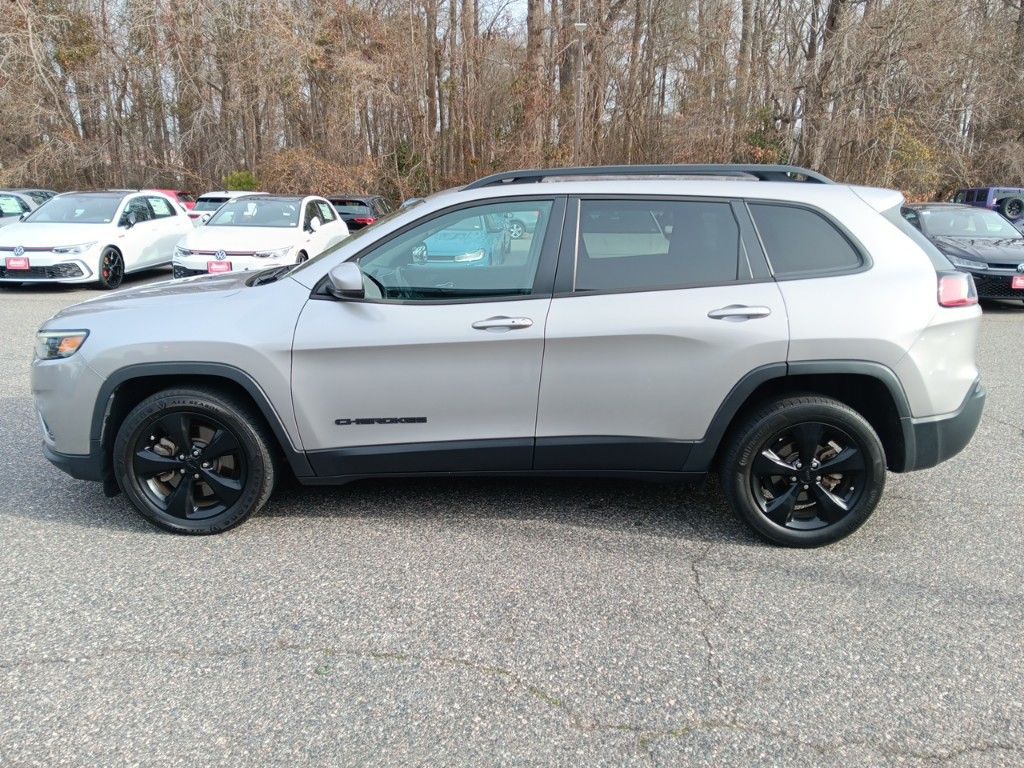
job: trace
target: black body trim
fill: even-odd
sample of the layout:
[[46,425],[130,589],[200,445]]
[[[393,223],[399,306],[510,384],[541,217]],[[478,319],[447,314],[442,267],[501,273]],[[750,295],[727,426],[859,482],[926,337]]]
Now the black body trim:
[[452,441],[354,446],[313,451],[307,453],[310,463],[318,478],[345,476],[374,476],[398,474],[413,475],[423,473],[449,473],[456,468],[461,472],[489,472],[530,471],[532,464],[534,439],[529,437],[517,438]]
[[534,452],[533,469],[541,471],[551,470],[562,471],[582,470],[591,471],[633,471],[680,472],[685,465],[694,443],[690,441],[618,436],[575,436],[571,437],[537,437]]
[[86,455],[66,454],[55,451],[44,443],[43,450],[44,457],[58,468],[75,479],[89,481],[103,482],[106,478],[104,464],[101,454],[95,453]]
[[901,419],[909,426],[916,449],[913,462],[904,467],[904,472],[931,468],[961,452],[971,440],[980,422],[987,394],[980,381],[976,381],[961,406],[952,414],[939,419],[926,420],[912,419]]
[[125,383],[138,378],[166,375],[204,375],[226,379],[241,386],[251,396],[274,433],[294,473],[299,477],[312,475],[313,471],[303,451],[294,447],[290,438],[270,400],[253,378],[243,370],[225,363],[200,362],[161,362],[130,365],[115,371],[103,382],[95,404],[90,435],[90,454],[99,457],[102,463],[102,479],[112,477],[108,447],[112,444],[113,436],[106,434],[109,417],[112,412],[116,390]]

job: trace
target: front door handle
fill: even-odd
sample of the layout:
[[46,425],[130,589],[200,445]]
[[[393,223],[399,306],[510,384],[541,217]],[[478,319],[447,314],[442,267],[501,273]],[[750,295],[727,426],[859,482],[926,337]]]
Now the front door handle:
[[767,317],[771,314],[771,308],[764,306],[731,305],[709,311],[707,316],[712,319],[717,319],[737,321]]
[[533,322],[530,318],[520,317],[497,316],[474,322],[472,325],[473,329],[495,331],[524,329],[532,326]]

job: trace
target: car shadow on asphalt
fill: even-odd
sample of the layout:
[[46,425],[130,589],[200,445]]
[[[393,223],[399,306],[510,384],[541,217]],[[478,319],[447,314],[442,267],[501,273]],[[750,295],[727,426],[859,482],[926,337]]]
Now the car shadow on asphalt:
[[758,546],[764,545],[727,507],[714,477],[698,482],[648,482],[610,479],[512,478],[405,478],[358,480],[343,486],[305,487],[292,480],[279,489],[260,515],[272,518],[341,518],[388,521],[436,519],[446,521],[500,520],[541,522],[585,528],[638,532],[646,535]]
[[[22,293],[30,295],[49,294],[65,294],[84,291],[90,294],[82,297],[83,301],[94,295],[101,295],[109,292],[101,289],[97,284],[68,284],[48,282],[38,282],[26,281],[20,285],[7,287],[5,291]],[[172,279],[172,273],[170,267],[157,267],[157,268],[126,274],[122,283],[119,287],[110,292],[115,293],[120,290],[148,283]]]

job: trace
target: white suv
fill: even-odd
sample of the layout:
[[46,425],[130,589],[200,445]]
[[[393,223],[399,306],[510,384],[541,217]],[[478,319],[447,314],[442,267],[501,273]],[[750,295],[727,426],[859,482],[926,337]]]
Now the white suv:
[[[369,476],[454,475],[576,475],[673,480],[717,471],[731,507],[767,539],[791,546],[814,546],[848,535],[867,519],[880,499],[887,474],[933,466],[961,451],[976,430],[985,398],[974,360],[980,313],[970,276],[956,271],[899,213],[904,198],[897,192],[835,184],[806,170],[776,166],[658,166],[513,172],[486,178],[393,215],[303,265],[154,285],[64,310],[41,328],[32,381],[48,458],[73,476],[104,481],[109,492],[123,491],[146,518],[169,531],[197,534],[219,532],[243,521],[267,500],[280,473],[291,472],[304,484],[338,484]],[[508,221],[534,221],[519,240],[508,236]]]

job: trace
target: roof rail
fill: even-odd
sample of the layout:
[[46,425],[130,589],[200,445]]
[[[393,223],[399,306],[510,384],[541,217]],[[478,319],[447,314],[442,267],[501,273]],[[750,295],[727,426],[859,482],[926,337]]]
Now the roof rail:
[[834,183],[831,179],[805,168],[787,165],[747,164],[708,164],[700,165],[686,164],[682,165],[630,165],[575,167],[521,170],[497,173],[479,179],[467,185],[462,189],[476,189],[504,184],[533,183],[556,178],[619,176],[634,177],[661,176],[704,176],[747,177],[760,181],[779,181],[828,184]]

